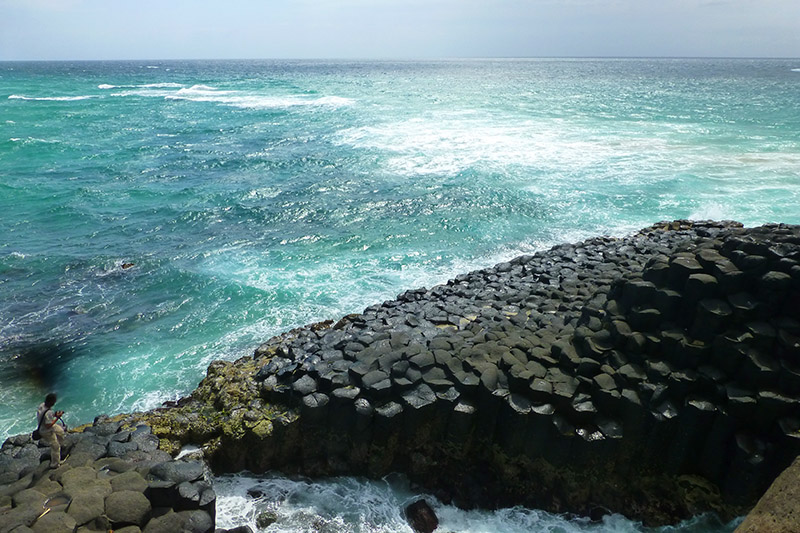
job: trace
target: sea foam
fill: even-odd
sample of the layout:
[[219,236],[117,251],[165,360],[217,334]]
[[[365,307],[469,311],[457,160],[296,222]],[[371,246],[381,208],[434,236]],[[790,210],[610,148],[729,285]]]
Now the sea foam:
[[326,533],[413,533],[402,512],[406,506],[420,498],[425,498],[432,506],[440,521],[437,531],[457,533],[525,533],[536,532],[569,533],[663,533],[671,532],[722,533],[731,532],[740,520],[723,525],[714,516],[700,516],[675,527],[649,528],[618,515],[609,515],[597,522],[518,507],[490,511],[478,510],[465,511],[442,503],[432,496],[411,490],[406,477],[391,475],[376,481],[349,477],[316,480],[292,479],[273,474],[261,476],[234,475],[217,477],[212,481],[217,495],[217,526],[225,529],[247,524],[255,531],[265,531],[257,526],[258,516],[267,511],[278,518],[266,531],[279,533],[304,533],[310,531]]
[[158,83],[139,84],[133,85],[123,85],[103,84],[97,85],[98,89],[104,90],[124,88],[182,88],[185,86],[183,84],[172,82],[160,82]]
[[95,98],[99,98],[99,95],[91,95],[69,96],[61,96],[39,97],[31,97],[20,95],[12,94],[7,98],[11,100],[42,101],[77,101],[91,99]]
[[326,96],[315,98],[308,98],[294,95],[282,96],[243,93],[239,91],[221,90],[214,87],[203,85],[195,85],[188,88],[183,88],[172,94],[165,96],[169,100],[184,100],[196,102],[209,102],[247,109],[271,109],[286,108],[300,106],[340,107],[352,105],[353,99],[336,96]]

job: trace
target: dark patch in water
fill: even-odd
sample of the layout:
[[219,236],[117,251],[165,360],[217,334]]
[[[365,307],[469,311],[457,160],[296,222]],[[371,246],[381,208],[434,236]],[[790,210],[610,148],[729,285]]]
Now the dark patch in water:
[[65,367],[70,361],[79,356],[81,350],[79,345],[74,342],[48,340],[39,342],[13,345],[0,352],[0,361],[3,361],[1,382],[7,382],[21,380],[30,380],[34,382],[44,391],[57,391],[61,382]]

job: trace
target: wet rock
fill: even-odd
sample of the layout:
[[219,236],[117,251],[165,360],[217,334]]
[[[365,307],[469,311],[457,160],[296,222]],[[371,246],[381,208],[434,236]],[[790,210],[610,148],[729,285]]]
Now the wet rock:
[[405,512],[407,521],[415,533],[431,533],[439,526],[439,521],[435,513],[425,500],[419,500],[406,507]]
[[270,511],[266,511],[259,514],[256,518],[256,524],[259,529],[265,529],[277,522],[278,518],[276,513]]

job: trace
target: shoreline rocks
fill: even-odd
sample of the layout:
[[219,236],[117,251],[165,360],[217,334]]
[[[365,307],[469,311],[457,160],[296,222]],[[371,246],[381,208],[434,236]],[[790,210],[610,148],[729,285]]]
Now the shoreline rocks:
[[56,468],[49,468],[49,449],[32,441],[28,434],[6,439],[0,454],[0,533],[116,531],[156,533],[178,531],[205,533],[214,531],[215,506],[216,496],[210,484],[210,473],[201,460],[174,460],[171,455],[158,448],[159,440],[146,425],[139,424],[135,417],[122,416],[114,418],[98,417],[92,425],[67,434],[62,448],[63,464]]
[[726,519],[744,513],[800,450],[800,227],[781,224],[746,229],[736,222],[671,222],[658,224],[623,239],[600,237],[555,248],[460,276],[439,287],[406,291],[394,299],[340,319],[298,328],[263,343],[250,358],[210,364],[206,377],[189,397],[136,417],[159,438],[159,448],[173,454],[188,443],[199,446],[215,472],[279,470],[288,474],[381,476],[398,470],[442,499],[464,507],[526,506],[590,516],[602,508],[657,526],[711,510]]

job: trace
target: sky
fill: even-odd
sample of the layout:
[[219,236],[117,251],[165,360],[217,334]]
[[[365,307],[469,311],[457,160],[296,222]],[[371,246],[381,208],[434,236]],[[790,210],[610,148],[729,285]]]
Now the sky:
[[0,0],[0,60],[147,59],[272,59],[343,58],[412,59],[478,57],[800,57],[800,0],[305,0],[136,0]]

